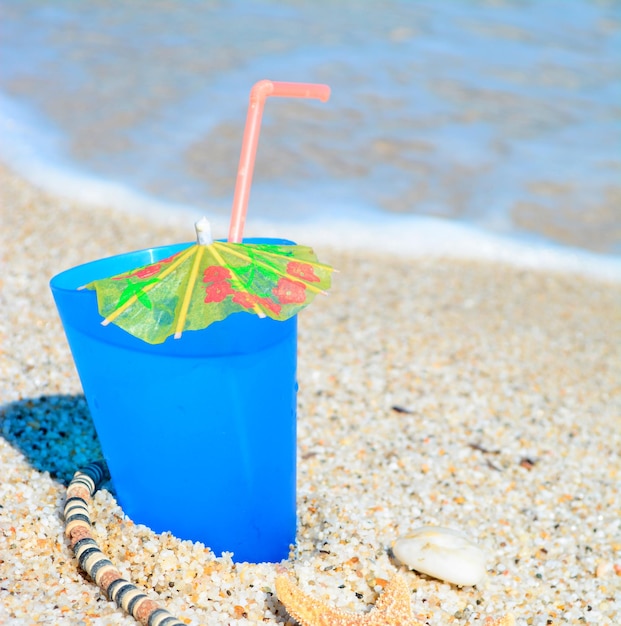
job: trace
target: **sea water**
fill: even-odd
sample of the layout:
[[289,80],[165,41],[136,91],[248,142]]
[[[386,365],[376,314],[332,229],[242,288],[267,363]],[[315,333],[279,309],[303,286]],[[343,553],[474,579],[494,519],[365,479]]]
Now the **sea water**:
[[466,0],[462,2],[407,0],[317,2],[309,0],[187,0],[136,0],[132,2],[1,0],[0,157],[35,182],[79,199],[177,216],[206,215],[226,233],[250,88],[260,79],[327,83],[333,88],[330,102],[267,99],[249,209],[247,234],[290,237],[315,246],[323,243],[412,254],[465,255],[621,275],[621,61],[621,4],[599,0]]

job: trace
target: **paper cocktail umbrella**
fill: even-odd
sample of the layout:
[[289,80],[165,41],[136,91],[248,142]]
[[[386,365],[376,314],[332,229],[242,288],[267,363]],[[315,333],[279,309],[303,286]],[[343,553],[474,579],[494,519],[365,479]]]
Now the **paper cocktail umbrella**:
[[113,323],[135,336],[151,344],[163,343],[171,334],[178,339],[184,331],[202,329],[237,312],[245,312],[282,321],[292,317],[311,302],[317,293],[325,293],[330,286],[332,267],[318,262],[311,248],[297,245],[241,244],[257,147],[264,101],[267,96],[279,96],[328,99],[330,91],[326,85],[261,81],[252,88],[237,178],[228,242],[213,241],[207,219],[196,223],[197,243],[168,258],[119,275],[90,282],[85,288],[96,289],[99,313],[104,317],[103,325]]

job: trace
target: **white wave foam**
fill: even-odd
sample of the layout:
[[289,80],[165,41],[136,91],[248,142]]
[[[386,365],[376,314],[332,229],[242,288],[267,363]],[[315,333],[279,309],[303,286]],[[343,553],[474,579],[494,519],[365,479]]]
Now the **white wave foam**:
[[[309,217],[308,199],[298,201],[300,211],[294,208],[295,196],[283,196],[283,206],[288,202],[292,214],[305,215],[302,219],[289,219],[280,215],[267,219],[249,217],[246,227],[246,235],[288,238],[309,245],[397,255],[407,258],[446,257],[457,259],[473,259],[507,263],[526,268],[576,273],[612,281],[621,281],[621,257],[598,254],[545,242],[534,242],[488,232],[474,225],[431,217],[387,214],[371,207],[345,206],[336,202],[321,207],[313,217]],[[8,100],[0,96],[0,132],[4,139],[0,148],[0,157],[33,183],[60,197],[69,198],[89,206],[105,206],[146,215],[160,223],[187,226],[190,240],[194,221],[204,215],[210,220],[216,237],[225,237],[228,231],[228,220],[223,215],[223,207],[210,206],[198,207],[168,203],[135,191],[124,185],[84,174],[65,164],[58,157],[61,138],[24,114],[24,109],[15,109]],[[252,208],[261,215],[260,199]]]
[[523,241],[517,238],[490,233],[471,225],[430,217],[409,215],[376,217],[362,221],[345,218],[333,218],[328,222],[282,223],[277,224],[248,220],[247,231],[249,235],[284,236],[300,242],[374,253],[392,254],[407,258],[438,257],[499,262],[534,270],[546,270],[571,273],[617,282],[621,282],[621,258],[553,244]]

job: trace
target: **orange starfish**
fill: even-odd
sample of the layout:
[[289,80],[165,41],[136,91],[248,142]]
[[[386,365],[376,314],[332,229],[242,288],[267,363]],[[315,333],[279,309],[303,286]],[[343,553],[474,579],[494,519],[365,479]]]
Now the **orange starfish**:
[[361,615],[353,614],[334,609],[302,592],[299,587],[286,576],[277,576],[276,581],[276,588],[277,596],[289,613],[293,617],[303,626],[355,626],[359,625],[376,626],[423,626],[415,621],[411,610],[409,590],[403,578],[397,575],[388,584],[373,609],[368,613]]
[[[353,614],[334,609],[302,592],[299,587],[286,576],[282,575],[277,577],[275,585],[278,598],[293,618],[302,626],[422,626],[420,622],[415,621],[411,608],[409,590],[403,578],[398,575],[393,577],[371,611],[365,614]],[[484,626],[514,626],[515,620],[511,614],[497,620],[487,618]]]

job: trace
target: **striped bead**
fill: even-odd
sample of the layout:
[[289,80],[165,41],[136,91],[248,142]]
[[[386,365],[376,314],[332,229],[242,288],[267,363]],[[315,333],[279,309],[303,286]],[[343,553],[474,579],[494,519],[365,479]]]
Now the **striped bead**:
[[83,483],[79,482],[74,482],[75,478],[70,484],[67,490],[67,497],[77,497],[87,501],[89,500],[92,494],[88,488]]
[[124,590],[118,595],[117,604],[129,614],[133,615],[132,609],[136,607],[136,602],[147,598],[146,596],[142,591],[132,584],[130,589]]
[[88,556],[85,562],[85,566],[83,568],[94,581],[96,582],[99,572],[105,569],[114,567],[111,561],[106,558],[103,552],[99,549],[98,553],[94,553]]
[[108,599],[112,601],[117,602],[116,598],[117,598],[119,591],[126,586],[133,587],[132,583],[123,578],[119,578],[110,584],[107,591]]
[[72,497],[74,498],[68,498],[65,503],[65,507],[63,510],[63,516],[65,519],[74,513],[83,513],[88,516],[88,502],[80,498]]
[[65,528],[65,534],[69,536],[73,534],[75,530],[82,529],[85,531],[87,535],[90,535],[90,530],[91,526],[90,524],[90,520],[74,519],[66,523]]
[[141,594],[134,596],[129,602],[126,611],[132,615],[137,621],[140,614],[140,608],[150,599],[143,593],[139,593]]
[[115,566],[109,561],[106,563],[100,563],[98,567],[91,573],[91,577],[102,590],[106,591],[111,581],[121,577],[121,574]]
[[86,513],[72,513],[67,517],[65,518],[65,522],[68,527],[72,522],[78,521],[82,521],[90,526],[90,518],[88,514],[88,508]]
[[179,620],[163,609],[159,609],[151,614],[147,622],[147,626],[185,626],[185,624]]
[[99,547],[95,540],[91,537],[89,538],[85,538],[79,541],[74,547],[74,553],[80,564],[80,566],[83,566],[84,558],[94,551],[100,551]]
[[81,472],[77,472],[74,476],[72,483],[73,486],[76,487],[80,486],[86,488],[89,494],[89,495],[93,495],[96,491],[94,482],[91,477]]
[[106,464],[102,461],[96,461],[82,468],[79,473],[83,475],[86,475],[91,478],[95,485],[95,491],[100,487],[102,483],[110,479],[110,475]]

